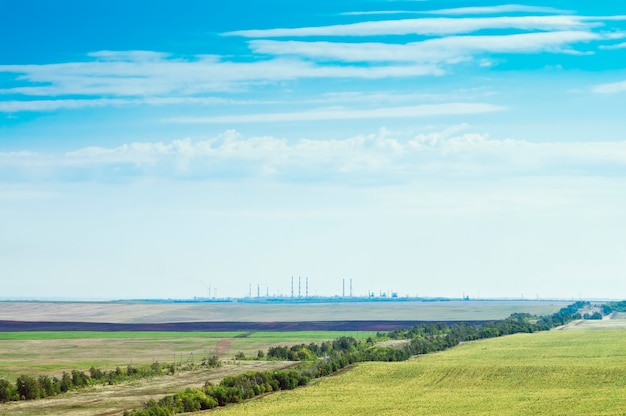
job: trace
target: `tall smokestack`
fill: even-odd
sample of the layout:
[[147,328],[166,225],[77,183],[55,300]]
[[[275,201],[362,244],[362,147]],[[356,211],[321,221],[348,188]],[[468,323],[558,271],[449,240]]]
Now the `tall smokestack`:
[[342,281],[342,297],[345,297],[345,278],[343,278]]
[[294,279],[292,275],[291,280],[291,298],[295,297],[294,296]]
[[300,299],[301,295],[301,278],[299,275],[298,280],[298,296]]

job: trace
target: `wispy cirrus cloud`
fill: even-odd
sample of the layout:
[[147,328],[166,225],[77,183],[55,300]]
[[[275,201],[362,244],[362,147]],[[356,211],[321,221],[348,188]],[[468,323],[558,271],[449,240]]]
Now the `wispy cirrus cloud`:
[[611,83],[599,84],[592,88],[593,93],[608,94],[612,94],[617,93],[626,92],[626,80],[618,82]]
[[411,14],[422,14],[424,13],[419,11],[405,10],[382,10],[378,11],[366,11],[344,12],[340,15],[347,16],[358,16],[379,15],[389,15],[406,14],[410,15]]
[[171,105],[199,105],[232,104],[237,101],[216,97],[147,97],[138,99],[122,98],[113,98],[109,99],[105,98],[93,99],[57,99],[35,100],[13,100],[0,102],[0,112],[9,113],[27,111],[53,111],[61,109],[68,109],[89,108],[111,106],[127,106],[150,105],[154,106]]
[[490,6],[468,7],[463,7],[443,9],[427,11],[421,13],[428,14],[453,15],[489,14],[512,13],[520,12],[523,13],[546,13],[555,14],[572,13],[569,11],[548,7],[532,6],[516,4],[509,4],[505,5]]
[[392,35],[422,35],[437,36],[469,33],[481,30],[492,29],[513,29],[529,31],[559,31],[584,30],[603,25],[603,20],[614,19],[626,20],[626,16],[592,17],[569,15],[552,15],[548,16],[510,16],[455,18],[424,18],[371,21],[337,25],[295,28],[282,28],[255,30],[242,30],[223,33],[227,36],[240,36],[252,38],[298,37],[321,36],[369,36]]
[[622,42],[622,43],[610,45],[600,45],[599,48],[601,49],[608,50],[625,49],[626,47],[626,42]]
[[408,77],[443,74],[443,70],[433,65],[405,65],[364,67],[360,66],[326,65],[294,59],[277,58],[245,62],[226,61],[214,56],[198,56],[193,59],[181,59],[164,54],[148,52],[109,52],[93,54],[96,58],[106,56],[105,60],[35,65],[0,65],[0,72],[17,74],[17,79],[22,82],[26,81],[34,85],[0,89],[0,95],[17,94],[33,96],[50,96],[79,95],[129,97],[157,96],[190,96],[201,94],[245,89],[254,84],[299,79],[347,78],[376,79],[392,77]]
[[256,52],[277,55],[293,55],[322,60],[338,60],[346,62],[415,62],[439,64],[454,63],[470,59],[473,55],[483,53],[510,53],[569,52],[573,44],[614,38],[616,34],[605,35],[582,31],[560,31],[504,35],[482,36],[461,36],[438,38],[404,44],[372,43],[312,42],[290,41],[256,40],[250,42],[251,49]]
[[[619,49],[624,45],[597,45],[605,41],[625,38],[617,29],[603,30],[608,20],[626,20],[626,16],[581,16],[565,14],[500,16],[504,13],[556,13],[561,11],[548,8],[511,4],[498,6],[436,10],[431,12],[453,16],[372,21],[326,26],[233,31],[221,35],[243,37],[248,46],[248,53],[243,55],[177,55],[153,51],[100,51],[89,53],[86,59],[60,63],[20,65],[0,65],[3,82],[0,91],[0,112],[45,111],[112,106],[169,105],[209,105],[234,102],[209,95],[242,95],[255,90],[266,91],[275,86],[286,92],[300,80],[345,80],[363,85],[367,81],[452,75],[456,64],[471,62],[476,69],[493,67],[498,58],[492,59],[489,54],[594,53],[596,48]],[[363,110],[325,112],[320,109],[303,113],[272,113],[265,117],[241,114],[238,119],[311,120],[341,118],[361,119]],[[402,43],[396,38],[387,38],[385,42],[363,42],[358,39],[317,41],[303,37],[328,36],[356,37],[378,35],[419,35],[421,40]],[[230,116],[214,116],[212,123],[233,120]],[[606,92],[619,86],[596,87],[596,92]],[[456,17],[480,13],[497,15],[476,17]],[[492,30],[492,34],[471,34],[482,30]],[[397,114],[410,112],[405,108]]]

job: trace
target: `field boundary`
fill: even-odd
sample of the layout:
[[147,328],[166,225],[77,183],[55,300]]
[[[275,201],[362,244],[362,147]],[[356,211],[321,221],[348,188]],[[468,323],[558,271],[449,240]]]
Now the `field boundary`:
[[457,320],[452,321],[374,320],[361,321],[355,320],[342,321],[276,322],[176,322],[154,323],[121,323],[85,322],[30,321],[0,320],[0,332],[52,331],[51,332],[70,331],[119,332],[234,332],[244,331],[267,332],[318,331],[387,331],[425,324],[451,324],[466,323],[472,325],[483,325],[494,320],[477,320],[473,321]]

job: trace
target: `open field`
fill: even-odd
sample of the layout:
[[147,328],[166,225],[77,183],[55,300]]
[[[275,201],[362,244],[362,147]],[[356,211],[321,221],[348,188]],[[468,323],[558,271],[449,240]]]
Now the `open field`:
[[399,363],[363,363],[337,376],[324,379],[310,386],[292,391],[277,393],[239,405],[216,411],[221,415],[343,415],[366,414],[389,415],[626,415],[626,399],[624,393],[626,386],[626,329],[607,330],[600,329],[592,331],[552,331],[533,334],[522,334],[467,343],[450,350]]
[[562,328],[564,330],[587,330],[610,329],[626,329],[626,319],[610,319],[612,320],[592,321],[577,321],[573,322]]
[[[362,338],[370,336],[371,332],[326,331],[268,332],[108,332],[0,332],[0,376],[12,379],[22,374],[35,375],[58,375],[64,371],[88,369],[92,366],[109,369],[130,364],[137,366],[158,361],[163,363],[200,361],[204,356],[216,354],[223,359],[229,359],[240,351],[249,356],[254,356],[259,349],[265,351],[271,346],[315,342],[332,339],[345,335]],[[465,302],[452,302],[346,303],[342,304],[275,305],[236,304],[168,304],[0,302],[0,319],[16,319],[33,322],[39,319],[60,322],[114,322],[123,323],[196,322],[224,319],[255,322],[304,322],[313,318],[321,320],[407,319],[440,321],[501,319],[515,312],[549,314],[564,306],[566,302],[499,301]],[[0,406],[0,415],[38,415],[55,414],[90,415],[118,414],[121,410],[140,405],[149,399],[183,390],[187,387],[200,387],[208,378],[216,382],[225,375],[239,372],[251,365],[285,367],[286,363],[257,363],[245,361],[215,370],[182,373],[129,384],[95,388],[40,401],[13,403]],[[317,391],[316,386],[302,391]],[[253,404],[246,404],[238,409],[246,409]],[[267,398],[284,397],[278,393]],[[365,384],[383,376],[379,374]],[[561,331],[575,333],[587,331]],[[322,409],[320,414],[329,414]]]
[[231,359],[239,350],[248,356],[255,356],[259,349],[265,352],[271,346],[318,342],[334,339],[340,336],[366,337],[373,334],[368,332],[319,332],[205,333],[183,333],[167,332],[163,333],[53,332],[24,332],[20,333],[0,333],[0,376],[13,380],[20,375],[56,375],[73,370],[87,370],[92,366],[104,369],[110,369],[119,366],[151,364],[156,361],[163,363],[199,361],[206,356],[216,355],[222,359]]
[[132,408],[138,408],[152,398],[157,399],[169,394],[173,394],[183,390],[188,387],[201,388],[207,380],[217,384],[224,376],[238,374],[247,371],[266,371],[286,368],[294,364],[290,362],[264,361],[244,361],[233,364],[227,364],[219,368],[194,371],[185,371],[172,376],[166,376],[109,386],[98,386],[85,390],[75,391],[52,398],[32,401],[14,402],[0,405],[0,415],[25,416],[59,415],[78,416],[93,416],[118,415]]
[[217,303],[148,303],[114,302],[0,302],[0,320],[32,321],[131,323],[200,322],[293,322],[316,321],[384,320],[423,320],[438,321],[503,319],[515,312],[526,312],[540,315],[553,313],[569,303],[565,301],[460,301],[403,302],[364,302],[285,304]]

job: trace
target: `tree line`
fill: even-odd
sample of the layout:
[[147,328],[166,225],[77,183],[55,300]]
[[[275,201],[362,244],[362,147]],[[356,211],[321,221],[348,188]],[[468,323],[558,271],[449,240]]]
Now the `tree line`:
[[[269,392],[288,389],[307,384],[312,379],[332,374],[354,363],[369,361],[404,361],[412,356],[445,350],[463,342],[518,333],[529,333],[547,330],[581,318],[579,311],[590,304],[580,301],[565,307],[552,315],[539,316],[523,313],[515,313],[504,319],[481,324],[458,323],[448,324],[444,323],[420,324],[409,328],[379,333],[364,340],[358,340],[352,337],[340,337],[332,341],[317,343],[270,347],[266,353],[259,351],[254,359],[293,361],[302,363],[294,369],[283,371],[248,373],[238,376],[227,377],[217,386],[207,384],[202,390],[190,389],[158,401],[151,400],[141,409],[127,413],[133,416],[158,415],[172,415],[199,405],[201,410],[236,402]],[[63,374],[60,378],[42,375],[37,378],[25,375],[18,377],[14,384],[0,378],[0,402],[19,400],[31,400],[55,395],[97,384],[114,384],[137,379],[175,373],[182,368],[174,364],[161,364],[156,362],[149,366],[139,367],[129,366],[108,371],[92,367],[88,373],[76,370]],[[202,360],[198,367],[216,367],[222,364],[218,358],[214,356]],[[385,347],[376,345],[384,340],[407,340],[401,347]],[[623,307],[626,311],[626,301],[616,304],[602,306],[602,311],[609,313]],[[240,351],[235,358],[247,359]],[[195,366],[190,364],[188,370]]]
[[137,367],[130,365],[124,368],[117,367],[111,371],[102,370],[92,366],[88,372],[73,370],[69,372],[63,372],[61,377],[42,375],[35,377],[27,375],[20,375],[13,384],[5,379],[0,379],[0,403],[9,401],[28,400],[33,400],[50,397],[73,390],[80,389],[95,385],[111,385],[119,383],[168,374],[173,374],[177,371],[186,370],[191,370],[197,367],[217,367],[221,365],[221,360],[214,356],[202,360],[199,364],[189,364],[185,366],[177,364],[163,364],[155,362],[148,366]]
[[[373,337],[362,340],[344,336],[328,342],[270,347],[266,353],[259,351],[255,359],[297,361],[301,363],[293,369],[280,371],[262,372],[250,372],[235,376],[226,377],[217,385],[208,383],[201,389],[191,389],[157,400],[151,400],[145,404],[143,408],[125,412],[124,416],[170,416],[180,413],[204,410],[249,399],[259,395],[276,391],[293,389],[307,384],[313,379],[330,375],[354,363],[369,361],[404,361],[412,356],[445,350],[463,342],[518,333],[530,333],[547,330],[581,318],[578,311],[589,303],[583,302],[576,302],[551,315],[539,316],[523,313],[512,314],[508,318],[479,325],[464,323],[447,324],[443,323],[416,325],[410,328],[378,333]],[[400,348],[376,346],[382,340],[405,340],[410,341]],[[239,359],[245,359],[244,354],[238,353]]]

